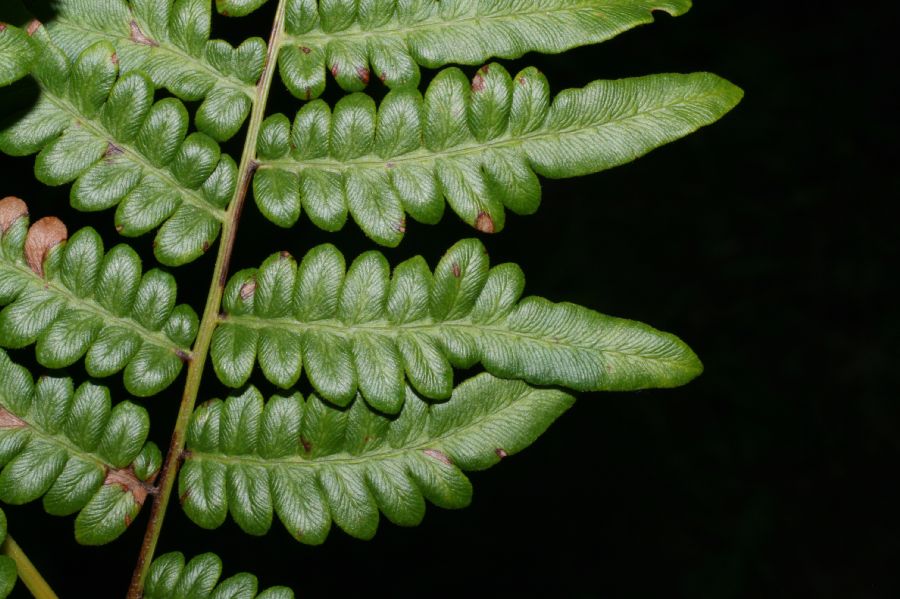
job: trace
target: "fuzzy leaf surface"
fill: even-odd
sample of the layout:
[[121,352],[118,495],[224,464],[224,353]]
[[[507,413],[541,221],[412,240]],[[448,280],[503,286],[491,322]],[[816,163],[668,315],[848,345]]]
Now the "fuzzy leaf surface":
[[136,71],[117,78],[120,60],[113,46],[105,40],[89,46],[71,62],[49,39],[44,29],[39,27],[34,36],[41,41],[40,67],[33,73],[40,87],[39,98],[22,106],[13,106],[0,129],[0,150],[15,157],[37,153],[35,173],[40,181],[51,186],[74,182],[70,196],[72,206],[81,211],[98,211],[117,207],[115,218],[118,231],[127,236],[138,236],[159,228],[153,250],[160,262],[173,267],[201,257],[217,239],[224,217],[224,210],[234,191],[238,168],[231,157],[221,154],[218,144],[204,133],[188,133],[188,112],[179,101],[169,97],[154,103],[154,84],[144,75]]
[[122,74],[138,71],[148,74],[157,87],[165,87],[184,101],[202,101],[196,115],[196,128],[219,141],[224,141],[237,133],[250,111],[257,81],[262,71],[267,46],[261,38],[253,37],[234,47],[224,40],[210,40],[211,22],[211,3],[207,0],[180,0],[176,2],[153,0],[105,0],[101,3],[91,0],[55,0],[54,6],[55,13],[47,26],[54,40],[73,61],[87,47],[99,41],[105,41],[114,45]]
[[442,508],[461,508],[470,504],[472,487],[462,471],[483,470],[532,444],[575,400],[559,390],[531,388],[523,382],[502,380],[483,373],[461,384],[445,403],[429,404],[407,386],[403,411],[394,419],[371,410],[359,397],[348,409],[339,409],[311,395],[306,401],[298,394],[274,397],[266,403],[253,386],[238,396],[206,402],[196,410],[188,434],[188,455],[180,474],[179,491],[186,514],[202,528],[220,527],[228,513],[244,531],[255,536],[267,533],[275,515],[299,542],[319,545],[327,537],[332,521],[351,536],[368,540],[376,534],[380,511],[394,524],[415,527],[425,515],[425,499]]
[[210,354],[220,381],[237,388],[248,381],[256,361],[270,382],[287,389],[295,385],[304,367],[318,395],[338,405],[348,405],[359,392],[373,408],[395,415],[403,405],[405,379],[423,396],[439,400],[451,395],[454,366],[466,368],[480,362],[491,374],[541,385],[561,385],[581,391],[619,391],[682,385],[698,375],[703,367],[692,351],[676,337],[638,322],[607,316],[574,304],[553,302],[537,297],[520,298],[525,282],[521,270],[511,263],[491,267],[483,243],[472,238],[457,243],[442,258],[432,274],[420,256],[399,264],[391,274],[386,259],[377,252],[362,253],[345,272],[345,259],[333,245],[322,245],[311,250],[298,266],[288,254],[274,254],[259,269],[240,271],[227,284],[223,303],[224,315],[213,337]]
[[150,428],[146,409],[127,401],[112,406],[107,388],[86,383],[75,389],[71,379],[45,376],[34,382],[26,369],[12,362],[4,351],[0,352],[0,501],[16,505],[30,502],[43,497],[44,510],[53,515],[66,516],[78,512],[75,522],[75,537],[81,544],[94,545],[108,543],[123,533],[141,509],[152,481],[161,465],[161,451],[151,442],[145,442]]
[[581,89],[564,90],[551,102],[548,84],[541,72],[529,67],[512,78],[500,64],[491,64],[481,68],[470,82],[458,68],[445,69],[432,80],[424,96],[412,88],[389,91],[377,111],[373,100],[360,92],[343,98],[332,109],[319,99],[301,107],[292,123],[283,115],[273,115],[264,122],[259,146],[260,164],[252,183],[257,206],[267,218],[283,228],[295,225],[303,209],[312,223],[328,232],[342,229],[349,215],[371,239],[390,248],[399,244],[406,229],[406,213],[421,223],[434,224],[442,218],[445,200],[461,219],[484,233],[500,232],[504,225],[506,208],[518,214],[535,213],[542,197],[538,175],[550,178],[575,177],[622,165],[719,119],[740,101],[742,90],[710,73],[658,75],[592,83]]
[[294,599],[294,593],[286,587],[272,587],[257,594],[258,581],[254,575],[247,573],[240,573],[220,581],[222,570],[221,558],[211,552],[196,556],[186,563],[182,552],[171,552],[158,556],[150,567],[143,597],[147,599],[170,599],[183,597],[193,599]]
[[[93,377],[106,377],[122,371],[126,390],[137,397],[149,397],[165,389],[177,378],[190,354],[191,346],[198,329],[198,317],[188,305],[176,305],[177,287],[173,276],[156,268],[142,274],[141,260],[136,252],[126,245],[118,245],[105,253],[100,235],[90,227],[78,231],[71,239],[52,247],[43,262],[42,272],[36,272],[28,262],[27,247],[37,225],[29,231],[27,213],[22,213],[5,229],[0,222],[0,323],[0,347],[19,349],[35,343],[38,362],[47,368],[65,368],[84,358],[87,372]],[[25,207],[19,199],[0,200],[0,213],[16,204]]]
[[287,33],[279,52],[279,67],[283,82],[296,98],[307,100],[318,97],[326,88],[326,71],[347,91],[362,91],[375,77],[391,88],[416,87],[420,77],[419,67],[436,68],[450,63],[475,65],[494,57],[515,59],[529,52],[558,53],[579,46],[602,42],[636,26],[652,22],[652,11],[664,11],[676,17],[690,9],[690,0],[397,0],[353,2],[340,1],[316,3],[310,0],[289,0],[287,8]]

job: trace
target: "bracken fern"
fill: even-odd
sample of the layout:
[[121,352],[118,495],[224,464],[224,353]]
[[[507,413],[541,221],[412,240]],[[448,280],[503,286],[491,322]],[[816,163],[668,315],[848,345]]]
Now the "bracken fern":
[[[1,9],[0,85],[4,86],[0,150],[15,157],[35,154],[35,178],[48,186],[71,185],[71,207],[84,213],[115,209],[115,229],[126,238],[155,232],[154,259],[171,269],[189,263],[219,245],[203,316],[177,299],[177,270],[144,266],[139,253],[125,242],[108,249],[90,226],[71,234],[56,216],[30,222],[27,202],[10,196],[0,202],[0,347],[15,351],[34,345],[38,378],[0,349],[0,501],[16,505],[40,499],[49,514],[75,517],[75,537],[83,544],[109,543],[123,532],[150,498],[153,506],[129,597],[293,597],[284,586],[257,593],[256,577],[241,573],[219,582],[223,564],[214,554],[153,556],[175,482],[184,512],[200,527],[215,528],[230,516],[246,534],[265,535],[276,517],[300,543],[323,544],[333,523],[355,538],[370,539],[382,515],[399,526],[417,525],[428,502],[447,509],[467,506],[473,490],[463,471],[482,470],[527,447],[575,402],[565,391],[622,391],[683,385],[702,372],[700,361],[682,341],[651,326],[536,297],[522,297],[525,276],[514,263],[492,266],[479,239],[460,240],[443,255],[412,258],[392,267],[376,249],[348,259],[331,243],[307,249],[299,260],[281,250],[256,267],[228,275],[238,223],[249,194],[263,216],[278,227],[297,227],[303,213],[314,227],[337,232],[349,218],[377,245],[395,247],[411,224],[437,225],[447,206],[480,234],[501,232],[507,210],[526,216],[539,210],[540,178],[578,177],[621,165],[718,119],[740,102],[741,90],[710,73],[656,75],[595,83],[551,96],[546,77],[533,67],[511,75],[501,63],[484,64],[469,76],[455,66],[438,71],[420,92],[423,70],[519,57],[529,52],[555,53],[612,38],[664,11],[676,17],[691,8],[689,0],[278,0],[269,42],[254,36],[235,45],[210,37],[213,9],[229,17],[247,16],[267,3],[263,0],[22,0]],[[167,456],[146,438],[151,424],[144,407],[112,396],[101,380],[121,372],[127,393],[148,399],[172,385],[185,370],[184,391]],[[39,598],[53,594],[7,532],[6,516],[0,513],[0,599],[8,595],[19,577]],[[207,360],[233,395],[196,405]],[[294,117],[265,110],[276,77],[299,103]],[[246,130],[242,154],[229,157],[219,146]],[[81,362],[91,381],[75,381],[57,371]],[[486,371],[454,387],[454,367]],[[319,97],[333,84],[348,93],[332,106]],[[364,91],[378,80],[389,89],[379,104]]]

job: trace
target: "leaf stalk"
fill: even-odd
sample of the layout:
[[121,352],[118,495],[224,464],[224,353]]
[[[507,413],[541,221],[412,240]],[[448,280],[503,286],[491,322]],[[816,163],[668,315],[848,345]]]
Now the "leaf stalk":
[[277,63],[277,55],[284,32],[286,0],[279,0],[269,41],[264,69],[256,88],[249,124],[239,167],[239,182],[226,214],[209,293],[187,371],[185,387],[166,459],[163,465],[157,493],[154,498],[150,517],[128,593],[128,599],[140,599],[162,527],[166,511],[176,480],[186,440],[186,432],[193,413],[210,347],[213,332],[218,322],[219,311],[233,251],[240,219],[250,185],[257,166],[256,153],[257,141]]
[[15,562],[18,577],[31,593],[35,599],[58,599],[58,597],[18,544],[14,540],[11,536],[7,535],[6,540],[0,548],[0,553],[9,557]]

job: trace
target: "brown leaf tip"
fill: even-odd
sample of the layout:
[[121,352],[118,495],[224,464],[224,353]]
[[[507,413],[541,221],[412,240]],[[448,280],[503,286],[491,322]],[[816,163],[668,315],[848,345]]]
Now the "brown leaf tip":
[[130,38],[134,43],[156,47],[158,47],[159,43],[151,38],[147,37],[141,30],[136,21],[132,20],[130,23],[130,27],[131,33]]
[[485,80],[483,76],[479,73],[480,74],[476,74],[472,81],[471,88],[472,92],[478,92],[482,91],[485,87]]
[[7,24],[3,22],[0,22],[0,32],[3,32],[7,30]]
[[26,426],[26,422],[22,420],[10,412],[0,407],[0,429],[14,429],[23,428]]
[[131,493],[139,507],[143,505],[151,488],[147,485],[138,479],[131,467],[123,469],[113,469],[108,471],[103,485],[118,485],[125,491]]
[[29,36],[33,36],[34,34],[42,25],[40,21],[36,19],[32,19],[26,26],[26,32]]
[[364,85],[368,85],[370,78],[370,72],[368,68],[362,67],[357,67],[356,71],[360,79]]
[[509,455],[504,449],[500,448],[496,448],[495,451],[496,454],[501,460],[505,458]]
[[483,211],[478,214],[474,225],[477,230],[486,233],[495,233],[495,225],[493,220],[490,215]]
[[20,218],[29,214],[27,204],[19,198],[13,196],[9,196],[0,200],[0,233],[5,233],[14,222]]
[[25,243],[24,250],[26,260],[30,268],[39,276],[44,277],[43,264],[50,251],[67,239],[67,229],[64,223],[58,218],[51,216],[41,219],[32,225],[28,232]]
[[309,54],[311,51],[312,50],[308,47],[303,46],[299,46],[299,49],[305,54]]
[[433,449],[427,449],[423,452],[429,456],[449,466],[453,466],[453,463],[447,455],[440,451]]
[[255,278],[247,282],[242,285],[239,293],[242,300],[245,301],[249,300],[254,294],[256,290],[257,284]]

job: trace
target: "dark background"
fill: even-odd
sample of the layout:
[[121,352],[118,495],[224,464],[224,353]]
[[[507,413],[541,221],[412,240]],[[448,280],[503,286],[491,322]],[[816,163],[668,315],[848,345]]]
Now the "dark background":
[[[215,532],[199,530],[173,505],[158,549],[220,553],[227,575],[243,569],[258,574],[262,585],[287,584],[303,596],[539,595],[618,597],[897,597],[898,537],[896,474],[898,458],[897,349],[900,338],[889,261],[897,258],[896,223],[888,208],[898,197],[895,154],[896,66],[884,67],[896,29],[873,3],[801,2],[762,5],[706,0],[678,20],[667,16],[607,43],[555,56],[531,55],[504,63],[510,71],[532,63],[546,72],[555,91],[596,80],[657,72],[710,70],[745,88],[745,102],[719,123],[627,166],[581,179],[544,182],[544,202],[536,217],[510,217],[505,232],[485,240],[494,262],[517,261],[528,275],[527,293],[580,303],[607,313],[642,320],[683,337],[705,361],[705,374],[678,390],[580,395],[578,403],[533,446],[486,473],[474,473],[475,501],[466,511],[430,510],[419,529],[401,529],[383,521],[375,540],[361,543],[335,530],[322,548],[294,543],[277,521],[266,538],[247,538],[231,521]],[[6,508],[13,533],[62,597],[115,597],[124,595],[149,510],[113,546],[82,549],[73,542],[72,520],[45,516],[38,505]],[[286,249],[299,256],[313,244],[330,240],[352,255],[371,246],[352,224],[338,235],[322,234],[303,219],[298,229],[273,233],[250,202],[243,220],[234,269],[258,264],[271,251]],[[113,241],[112,215],[76,216],[67,206],[68,189],[44,189],[29,178],[33,158],[7,160],[2,193],[29,199],[34,217],[57,212],[75,227],[89,222]],[[432,265],[452,242],[474,233],[450,214],[437,228],[412,224],[401,247],[387,252],[392,263],[421,252]],[[177,385],[149,402],[156,442],[166,447],[180,395]],[[209,257],[179,271],[184,296],[201,309],[213,260]],[[235,38],[264,33],[271,6],[254,21],[216,21],[214,35]],[[276,81],[274,102],[289,113],[297,107]],[[203,396],[222,393],[212,381]]]

